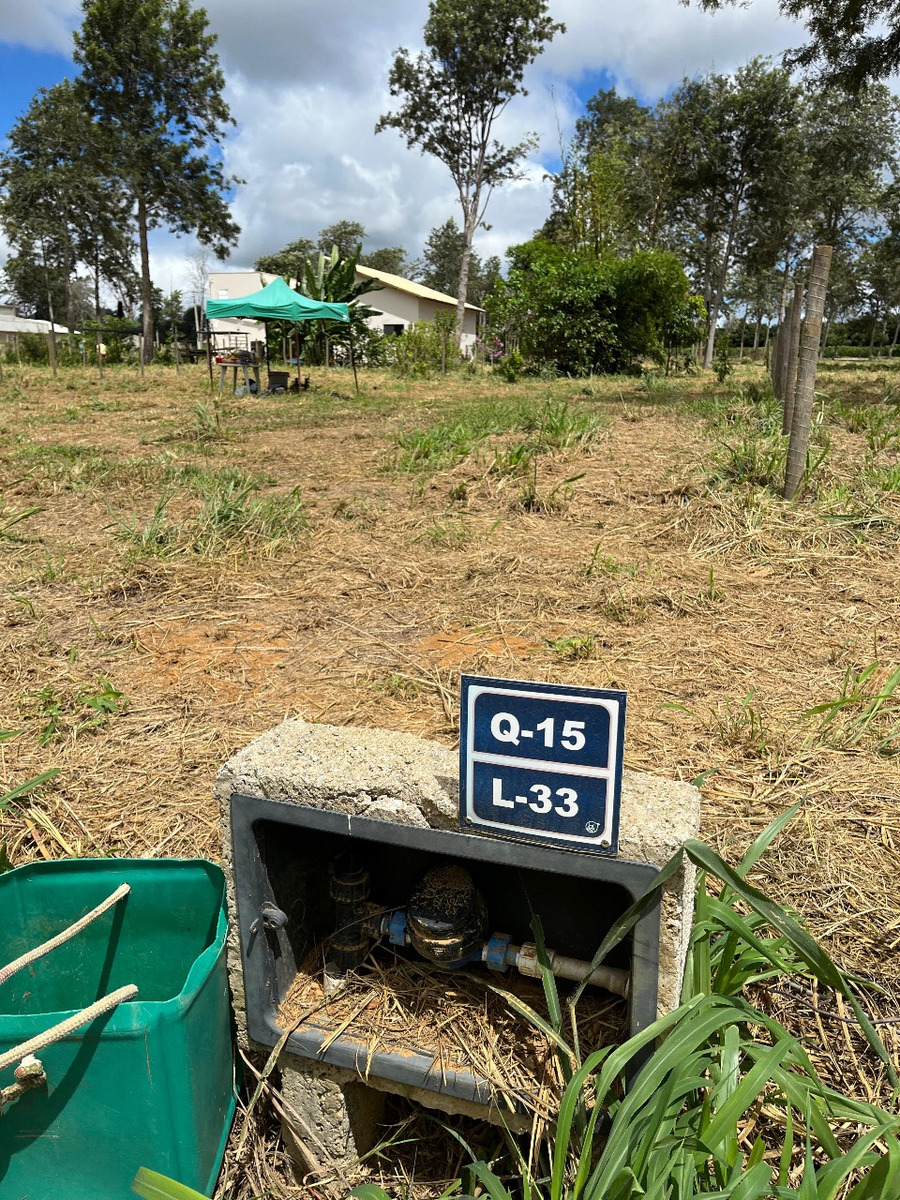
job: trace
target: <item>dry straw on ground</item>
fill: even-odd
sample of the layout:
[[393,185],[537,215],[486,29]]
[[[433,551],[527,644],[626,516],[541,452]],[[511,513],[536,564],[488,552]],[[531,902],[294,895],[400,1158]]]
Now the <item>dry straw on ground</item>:
[[[710,419],[714,388],[705,379],[524,382],[462,376],[413,384],[364,375],[360,399],[350,396],[343,373],[319,372],[309,395],[238,399],[213,422],[202,371],[110,369],[101,383],[86,373],[7,369],[0,387],[0,672],[0,794],[51,768],[57,778],[0,812],[0,839],[11,862],[90,854],[219,855],[211,783],[216,769],[233,751],[285,716],[404,729],[455,744],[459,670],[629,689],[628,765],[660,775],[702,781],[704,835],[727,854],[736,853],[779,812],[800,799],[804,811],[759,869],[760,885],[795,908],[843,965],[893,986],[900,980],[897,767],[883,742],[900,722],[895,701],[867,717],[867,704],[900,663],[900,594],[897,587],[900,498],[892,376],[878,371],[821,377],[830,453],[800,503],[789,505],[760,483],[722,482],[747,448],[741,441],[761,371],[747,367]],[[596,419],[592,440],[543,453],[518,473],[511,465],[520,432],[492,434],[433,471],[402,471],[396,433],[456,422],[468,408],[520,404],[538,410],[548,399]],[[829,713],[803,717],[812,708],[835,702],[875,662],[863,696]],[[231,1170],[222,1194],[234,1200],[263,1190],[243,1168]],[[853,415],[871,408],[887,420],[880,433]]]

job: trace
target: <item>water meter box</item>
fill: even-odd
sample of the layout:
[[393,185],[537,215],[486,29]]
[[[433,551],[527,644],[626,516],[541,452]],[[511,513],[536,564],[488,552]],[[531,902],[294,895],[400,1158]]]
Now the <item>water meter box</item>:
[[[129,982],[139,986],[138,997],[38,1053],[48,1085],[22,1094],[0,1116],[0,1196],[30,1200],[122,1200],[140,1165],[156,1170],[210,1195],[220,1167],[235,1105],[231,1022],[224,949],[227,922],[222,869],[202,860],[103,859],[34,863],[0,876],[0,964],[8,963],[56,935],[108,897],[122,882],[130,884],[130,893],[81,932],[0,985],[0,1052],[11,1050]],[[14,1081],[11,1069],[2,1084]]]
[[[659,873],[654,866],[459,832],[415,827],[235,793],[230,806],[234,870],[248,1036],[260,1046],[273,1047],[284,1033],[277,1023],[278,1009],[308,954],[335,931],[335,904],[330,891],[329,864],[349,852],[370,876],[370,896],[386,913],[405,908],[424,873],[441,863],[463,866],[483,898],[491,931],[502,930],[516,942],[531,941],[531,912],[540,916],[547,945],[563,955],[590,960],[610,926]],[[374,1049],[316,1023],[314,1016],[291,1033],[286,1048],[292,1053],[409,1087],[423,1088],[480,1104],[492,1103],[490,1083],[467,1070],[453,1070],[413,1046],[402,1052]],[[659,908],[653,908],[606,961],[631,973],[627,1016],[630,1033],[636,1033],[656,1020],[659,961]]]

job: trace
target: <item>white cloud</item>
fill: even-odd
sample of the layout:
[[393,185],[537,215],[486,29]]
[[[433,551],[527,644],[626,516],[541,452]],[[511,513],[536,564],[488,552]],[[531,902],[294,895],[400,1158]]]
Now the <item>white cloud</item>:
[[641,98],[651,101],[685,78],[713,69],[727,73],[756,55],[780,56],[784,50],[804,41],[802,26],[778,16],[778,0],[755,0],[747,7],[728,7],[715,14],[702,13],[695,4],[685,7],[676,0],[631,0],[599,6],[587,0],[554,0],[553,14],[567,25],[567,34],[556,38],[539,61],[540,68],[574,80],[586,71],[605,68],[623,90],[634,90]]
[[29,48],[33,50],[57,52],[68,54],[71,49],[71,31],[78,23],[80,0],[4,0],[0,10],[0,41]]
[[[374,135],[375,120],[392,106],[386,80],[395,49],[420,45],[428,0],[381,0],[376,7],[354,0],[276,0],[207,0],[206,7],[227,81],[227,95],[238,126],[228,134],[225,146],[226,169],[247,182],[237,189],[233,208],[243,233],[229,264],[241,268],[298,236],[314,237],[322,227],[342,218],[362,221],[368,232],[368,247],[403,244],[412,257],[418,254],[431,229],[459,211],[453,184],[444,165],[409,148],[394,131]],[[502,253],[508,245],[526,239],[548,214],[550,189],[544,166],[558,158],[558,125],[567,139],[580,109],[574,90],[582,76],[603,71],[647,103],[673,87],[685,75],[732,69],[756,54],[775,54],[804,40],[802,29],[777,17],[777,0],[754,0],[750,7],[709,15],[671,0],[637,0],[600,4],[595,0],[552,0],[551,13],[567,25],[528,72],[529,95],[512,101],[497,130],[504,141],[516,141],[531,130],[540,134],[540,149],[525,165],[525,179],[495,192],[486,217],[493,228],[479,233],[477,245],[481,254]],[[79,9],[78,0],[4,0],[1,39],[34,48],[66,49]],[[155,270],[165,291],[186,243],[157,235],[154,245]]]

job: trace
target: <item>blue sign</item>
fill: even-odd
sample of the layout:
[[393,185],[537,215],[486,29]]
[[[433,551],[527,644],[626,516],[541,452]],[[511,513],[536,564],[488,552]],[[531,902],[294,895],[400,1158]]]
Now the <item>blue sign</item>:
[[521,840],[534,840],[607,855],[617,854],[624,739],[626,692],[479,677],[461,676],[460,826],[475,827]]

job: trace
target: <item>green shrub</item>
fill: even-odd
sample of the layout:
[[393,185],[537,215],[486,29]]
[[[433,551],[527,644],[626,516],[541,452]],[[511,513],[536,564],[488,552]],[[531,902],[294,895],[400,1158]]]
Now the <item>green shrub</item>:
[[446,371],[458,366],[461,360],[459,350],[455,340],[455,313],[438,313],[433,322],[423,321],[410,324],[397,338],[387,339],[385,354],[387,361],[402,378],[427,378],[437,373]]
[[626,259],[571,251],[539,237],[510,251],[511,269],[506,283],[501,282],[487,302],[492,327],[504,330],[506,340],[515,340],[524,359],[539,364],[552,362],[559,372],[578,376],[626,371],[643,355],[663,363],[675,349],[694,343],[703,314],[702,302],[690,296],[687,277],[674,255],[661,251],[641,251]]

